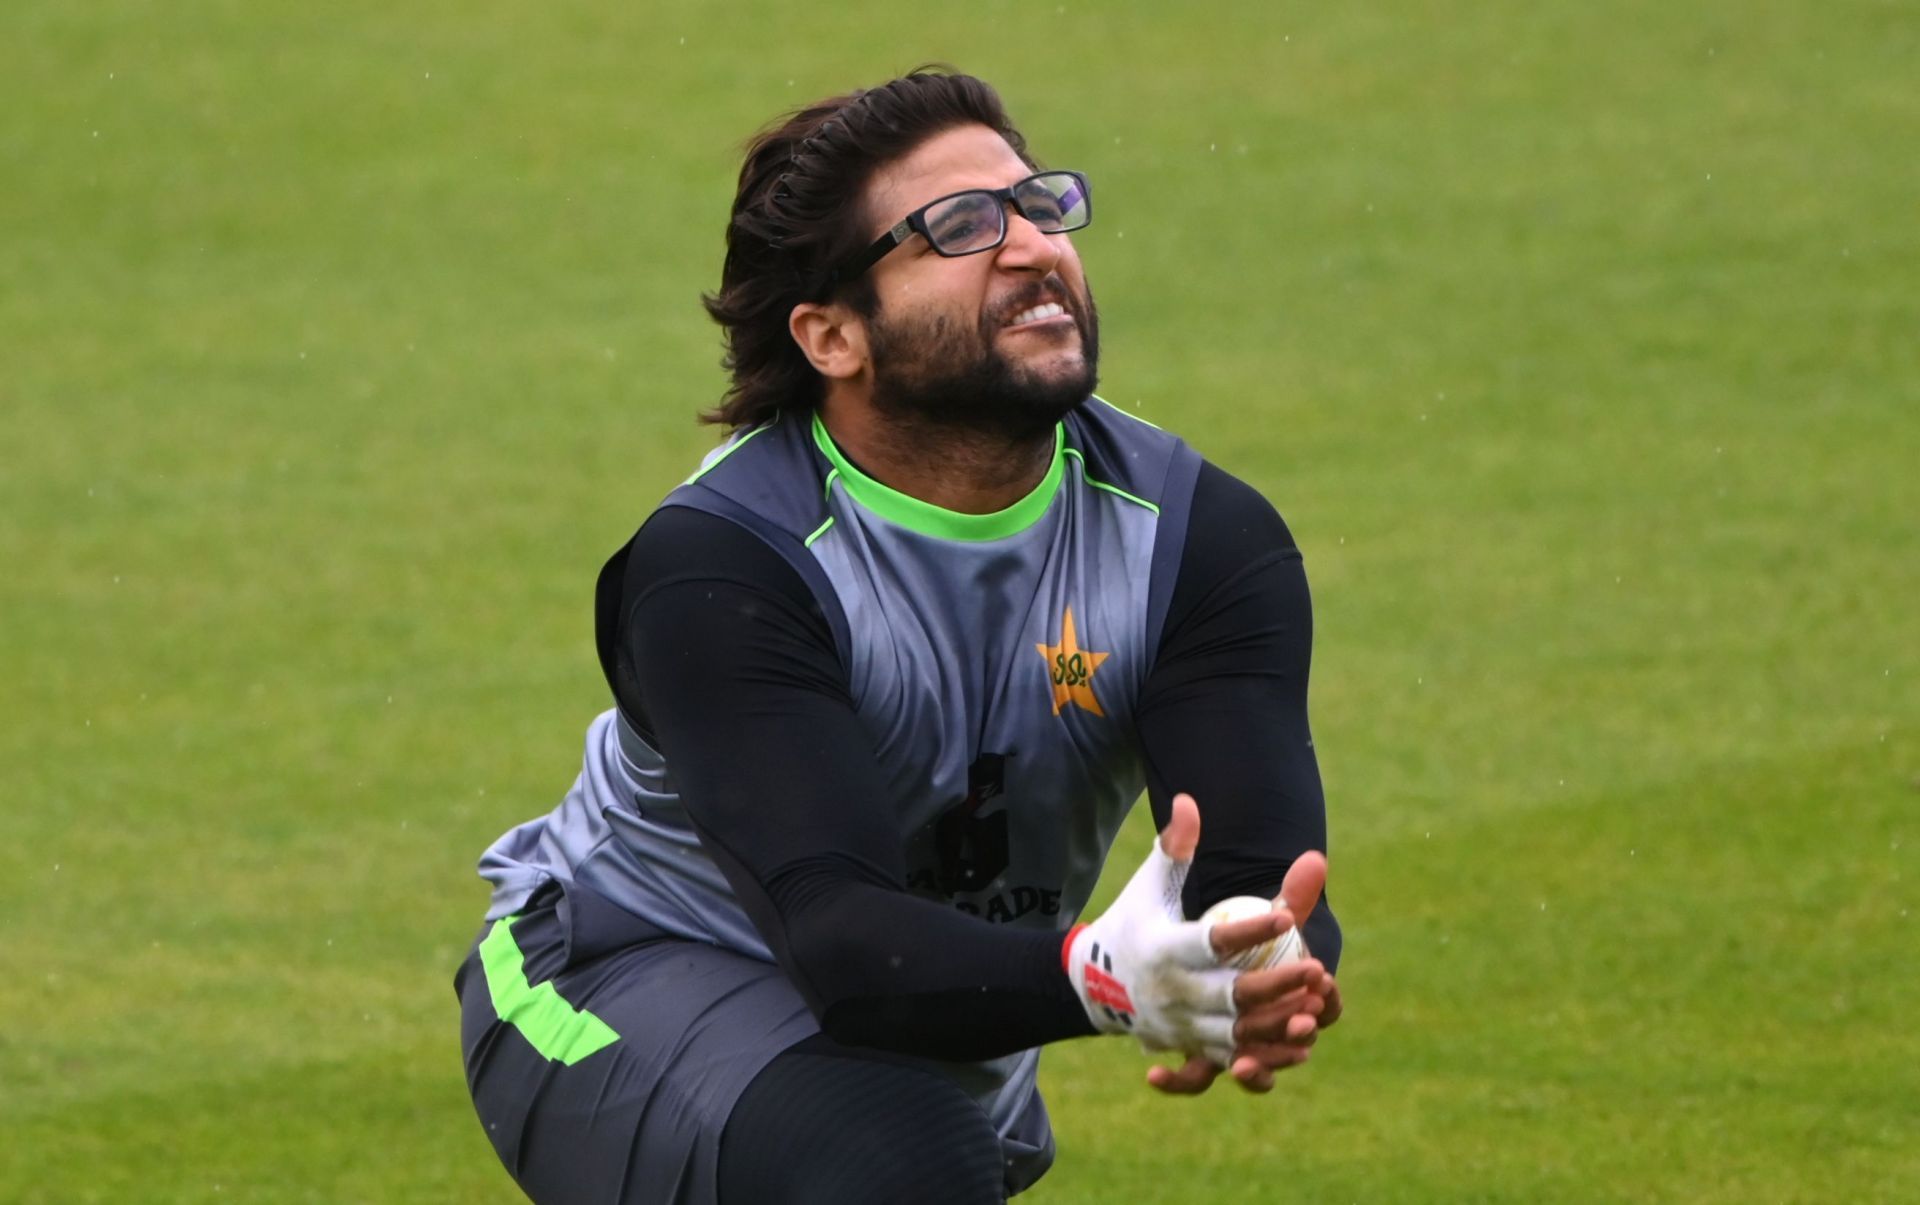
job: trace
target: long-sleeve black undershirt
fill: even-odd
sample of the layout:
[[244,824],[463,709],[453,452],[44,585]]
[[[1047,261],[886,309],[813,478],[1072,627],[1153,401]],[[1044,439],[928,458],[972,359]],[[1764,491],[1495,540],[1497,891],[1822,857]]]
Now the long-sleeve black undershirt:
[[[755,535],[724,519],[681,507],[650,516],[630,548],[609,675],[624,715],[666,755],[688,812],[745,908],[830,1035],[843,1042],[947,1059],[983,1059],[1092,1031],[1061,967],[1059,934],[999,927],[904,890],[904,855],[868,738],[857,715],[829,626],[799,574]],[[1296,855],[1325,847],[1324,803],[1306,718],[1312,611],[1299,553],[1282,519],[1257,492],[1212,466],[1202,467],[1163,638],[1135,709],[1157,828],[1165,824],[1174,792],[1187,791],[1201,804],[1202,838],[1183,900],[1190,916],[1229,894],[1273,895]],[[1307,923],[1308,945],[1331,966],[1340,954],[1339,926],[1324,904]]]

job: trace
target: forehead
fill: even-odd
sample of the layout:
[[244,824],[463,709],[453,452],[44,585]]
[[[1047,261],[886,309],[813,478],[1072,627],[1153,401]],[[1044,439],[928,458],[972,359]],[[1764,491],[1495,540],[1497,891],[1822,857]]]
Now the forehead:
[[947,130],[930,138],[901,159],[879,170],[865,189],[866,210],[878,233],[906,214],[944,195],[970,188],[1002,188],[1027,176],[1032,170],[1000,135],[984,125],[966,125]]

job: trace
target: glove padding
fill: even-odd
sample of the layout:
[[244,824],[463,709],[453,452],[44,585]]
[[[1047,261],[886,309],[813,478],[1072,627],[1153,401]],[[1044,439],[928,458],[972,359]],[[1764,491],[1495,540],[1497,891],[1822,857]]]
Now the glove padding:
[[1171,859],[1156,840],[1149,855],[1108,910],[1094,922],[1072,929],[1062,946],[1066,974],[1098,1032],[1133,1034],[1148,1052],[1172,1050],[1201,1055],[1224,1067],[1231,1064],[1234,1047],[1232,1029],[1236,1016],[1232,988],[1239,971],[1221,965],[1212,948],[1208,925],[1184,921],[1180,894],[1191,862]]

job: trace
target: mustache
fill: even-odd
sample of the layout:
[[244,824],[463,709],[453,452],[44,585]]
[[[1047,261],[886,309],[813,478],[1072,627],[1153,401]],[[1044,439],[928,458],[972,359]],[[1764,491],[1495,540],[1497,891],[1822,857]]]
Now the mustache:
[[987,318],[987,328],[992,331],[1004,326],[1010,317],[1027,309],[1050,302],[1060,304],[1078,320],[1083,318],[1082,308],[1078,300],[1057,275],[1050,275],[1045,279],[1022,286],[993,308]]

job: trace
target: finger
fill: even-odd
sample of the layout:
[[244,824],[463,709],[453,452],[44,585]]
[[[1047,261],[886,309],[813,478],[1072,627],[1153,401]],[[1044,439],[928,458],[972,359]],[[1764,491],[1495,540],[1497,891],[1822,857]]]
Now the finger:
[[1171,817],[1167,826],[1160,833],[1159,841],[1162,851],[1176,862],[1189,862],[1197,849],[1200,832],[1200,818],[1197,804],[1191,795],[1182,792],[1173,798]]
[[1323,1029],[1336,1023],[1343,1013],[1343,1004],[1339,988],[1332,976],[1328,976],[1324,982],[1323,1008],[1318,1020],[1319,1027]]
[[1244,1060],[1254,1060],[1261,1066],[1272,1071],[1282,1070],[1305,1063],[1311,1056],[1310,1044],[1300,1045],[1285,1043],[1252,1043],[1236,1049],[1233,1058],[1236,1070]]
[[1255,1058],[1242,1056],[1235,1059],[1232,1071],[1233,1078],[1245,1090],[1252,1093],[1263,1094],[1271,1091],[1274,1085],[1274,1077],[1272,1071]]
[[1206,1092],[1220,1072],[1220,1067],[1206,1059],[1194,1055],[1181,1066],[1174,1068],[1158,1065],[1149,1068],[1147,1078],[1148,1084],[1163,1093],[1181,1095],[1195,1095]]
[[1217,1056],[1214,1061],[1225,1067],[1235,1044],[1234,1031],[1235,1020],[1231,1015],[1203,1015],[1190,1017],[1187,1028],[1194,1046],[1188,1048]]
[[1322,1004],[1318,999],[1309,995],[1304,1001],[1296,1001],[1268,1007],[1254,1013],[1242,1015],[1234,1024],[1233,1035],[1235,1042],[1241,1044],[1260,1041],[1289,1041],[1292,1034],[1309,1032],[1319,1027],[1318,1013]]
[[1327,859],[1320,851],[1308,850],[1295,859],[1284,878],[1281,890],[1281,902],[1299,921],[1304,922],[1317,905],[1324,890],[1327,874]]
[[1319,995],[1323,984],[1328,981],[1322,963],[1310,958],[1268,969],[1243,972],[1234,979],[1233,1000],[1236,1009],[1244,1014],[1299,991]]
[[1294,926],[1292,915],[1284,910],[1275,910],[1260,916],[1215,924],[1209,934],[1212,948],[1217,957],[1224,959],[1277,938]]

